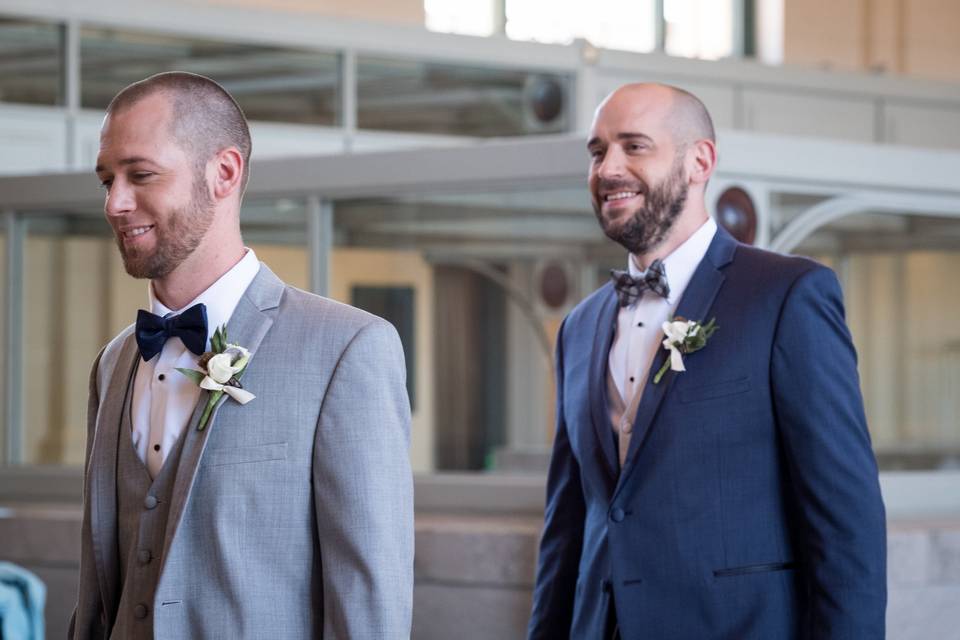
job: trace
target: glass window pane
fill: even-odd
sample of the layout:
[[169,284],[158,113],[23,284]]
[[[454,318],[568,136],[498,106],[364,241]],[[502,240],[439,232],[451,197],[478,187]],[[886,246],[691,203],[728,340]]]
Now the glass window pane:
[[358,126],[362,129],[384,130],[466,136],[512,136],[563,131],[567,129],[570,113],[568,83],[564,76],[529,72],[521,70],[494,69],[375,58],[360,58],[357,65],[358,87]]
[[874,446],[882,469],[954,469],[960,467],[960,394],[960,325],[953,321],[960,312],[960,281],[955,277],[960,270],[960,219],[897,215],[859,214],[842,219],[816,230],[794,253],[813,255],[836,270],[844,285],[848,322],[858,351],[861,385]]
[[162,71],[181,70],[205,75],[222,84],[237,100],[249,119],[334,126],[339,123],[339,59],[336,54],[241,43],[231,43],[99,28],[84,28],[81,32],[81,103],[84,108],[103,109],[120,89],[131,83]]
[[82,465],[85,449],[88,384],[90,368],[99,350],[115,332],[132,321],[134,310],[146,297],[142,287],[117,286],[125,283],[116,276],[123,273],[115,247],[105,223],[95,212],[84,215],[55,215],[29,218],[24,249],[23,370],[23,462],[30,464],[55,464]]
[[490,0],[459,0],[453,3],[446,0],[424,0],[425,24],[428,30],[440,32],[479,36],[490,36],[494,31],[495,26],[494,3]]
[[511,39],[564,44],[568,44],[577,38],[584,38],[597,47],[622,50],[646,52],[654,50],[656,43],[655,0],[595,0],[591,2],[556,2],[552,0],[505,0],[506,32]]
[[63,30],[61,25],[12,19],[0,18],[0,57],[4,62],[0,67],[0,102],[48,105],[63,105]]
[[302,200],[282,198],[257,200],[244,202],[241,218],[241,228],[246,245],[254,250],[261,261],[267,264],[276,275],[288,284],[304,290],[310,290],[310,259],[307,244],[306,205]]
[[448,194],[422,194],[386,199],[339,201],[334,205],[335,243],[331,259],[331,297],[381,314],[396,325],[405,349],[412,383],[408,385],[413,412],[411,451],[414,470],[492,470],[541,472],[546,468],[553,431],[554,392],[552,362],[555,336],[564,314],[608,276],[604,271],[623,262],[622,252],[599,232],[585,189],[578,183],[567,188],[531,187],[530,191]]
[[665,42],[666,53],[678,56],[715,60],[733,55],[734,17],[734,0],[664,0]]

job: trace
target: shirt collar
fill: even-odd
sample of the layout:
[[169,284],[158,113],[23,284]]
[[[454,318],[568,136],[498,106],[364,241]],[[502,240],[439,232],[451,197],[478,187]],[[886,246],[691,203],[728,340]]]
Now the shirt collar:
[[[717,225],[712,217],[708,217],[707,221],[682,244],[666,257],[663,262],[670,291],[669,302],[673,303],[677,301],[691,279],[698,265],[705,255],[717,231]],[[631,275],[635,277],[640,276],[643,272],[637,265],[634,255],[630,254],[628,258],[628,268]]]
[[154,292],[152,284],[148,287],[150,304],[153,313],[162,317],[172,312],[177,313],[196,304],[202,303],[206,305],[208,333],[208,339],[212,336],[215,330],[228,322],[241,298],[259,271],[260,263],[253,250],[248,248],[243,258],[209,287],[180,310],[171,310],[158,300]]

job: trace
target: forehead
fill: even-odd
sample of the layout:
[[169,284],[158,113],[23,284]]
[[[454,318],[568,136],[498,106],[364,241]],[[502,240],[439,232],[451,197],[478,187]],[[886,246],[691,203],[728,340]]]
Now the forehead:
[[168,101],[161,95],[150,95],[129,106],[110,114],[105,118],[100,135],[100,157],[117,155],[126,156],[131,154],[146,157],[169,155],[171,149],[176,147],[170,134],[168,124],[172,109]]
[[654,139],[660,139],[670,135],[669,112],[670,98],[657,91],[625,91],[615,93],[605,100],[597,110],[591,128],[591,137],[612,138],[624,134],[641,134]]

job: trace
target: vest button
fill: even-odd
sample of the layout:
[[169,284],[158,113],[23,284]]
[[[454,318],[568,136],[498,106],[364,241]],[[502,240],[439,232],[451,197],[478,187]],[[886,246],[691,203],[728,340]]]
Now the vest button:
[[157,506],[158,502],[157,498],[152,495],[148,495],[144,501],[144,507],[149,510],[153,509]]
[[150,551],[146,549],[142,549],[138,551],[138,559],[139,563],[144,565],[149,563],[152,559],[152,555]]
[[622,522],[625,516],[624,510],[618,507],[612,509],[610,513],[610,518],[612,521],[617,523]]
[[134,616],[138,619],[143,619],[147,617],[148,613],[148,608],[145,604],[137,604],[134,608]]
[[627,419],[623,419],[620,424],[620,429],[623,434],[630,434],[632,431],[632,423]]

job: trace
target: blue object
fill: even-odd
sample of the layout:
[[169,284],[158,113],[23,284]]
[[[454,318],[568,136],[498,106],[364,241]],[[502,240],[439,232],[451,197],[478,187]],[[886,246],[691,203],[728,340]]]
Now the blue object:
[[0,562],[0,639],[5,640],[44,640],[44,621],[43,614],[45,602],[46,588],[42,581],[32,573],[18,566],[8,562]]

